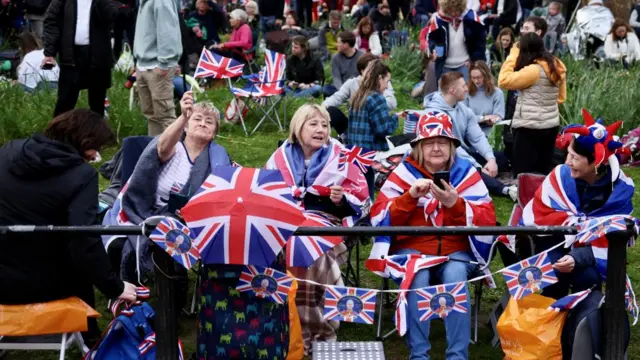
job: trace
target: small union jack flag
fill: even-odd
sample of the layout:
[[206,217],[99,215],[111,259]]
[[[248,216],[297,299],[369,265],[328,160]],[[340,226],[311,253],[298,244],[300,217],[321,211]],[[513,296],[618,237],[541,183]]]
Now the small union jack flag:
[[574,309],[580,302],[587,298],[591,291],[592,290],[588,289],[583,291],[577,292],[566,296],[552,303],[548,309],[557,312]]
[[325,292],[324,320],[336,320],[348,322],[354,322],[368,324],[373,324],[374,318],[377,291],[373,290],[345,287],[339,287],[327,286]]
[[628,216],[618,215],[614,215],[612,216],[604,216],[590,219],[582,223],[577,224],[578,229],[578,233],[576,236],[576,242],[583,244],[587,244],[599,239],[609,233],[617,231],[623,231],[627,229],[625,221]]
[[201,55],[194,74],[194,78],[201,78],[212,77],[216,79],[221,79],[234,78],[242,75],[244,65],[236,60],[216,54],[204,48]]
[[362,173],[366,173],[372,164],[373,163],[373,159],[376,153],[375,151],[370,151],[357,146],[348,145],[340,150],[338,165],[338,171],[346,171],[347,167],[346,164],[351,163],[355,164],[362,172]]
[[518,300],[525,296],[529,295],[557,282],[558,281],[553,268],[547,256],[547,252],[543,252],[506,268],[501,271],[506,281],[509,291],[514,298]]
[[435,318],[445,318],[450,312],[455,311],[461,313],[467,313],[467,287],[466,282],[462,282],[454,284],[439,285],[417,290],[418,300],[418,310],[420,314],[420,321],[428,321]]
[[166,218],[159,223],[149,237],[152,241],[164,250],[176,261],[189,270],[200,258],[200,254],[197,248],[193,245],[193,241],[189,228],[174,219]]
[[286,274],[273,269],[260,266],[255,266],[249,265],[244,267],[239,279],[236,289],[241,292],[247,292],[251,291],[259,298],[271,299],[277,303],[282,304],[286,301],[293,279]]
[[627,275],[626,280],[625,301],[625,305],[626,309],[630,312],[634,319],[633,326],[637,323],[640,311],[636,301],[635,293],[634,293],[631,282],[629,277]]
[[284,92],[284,83],[286,64],[286,55],[267,49],[265,52],[265,66],[259,73],[257,82],[249,81],[245,88],[233,88],[231,89],[234,95],[242,97],[265,97],[279,95]]

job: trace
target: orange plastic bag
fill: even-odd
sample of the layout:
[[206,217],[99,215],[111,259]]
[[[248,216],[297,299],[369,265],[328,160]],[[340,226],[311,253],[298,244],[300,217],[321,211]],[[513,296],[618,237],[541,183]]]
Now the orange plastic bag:
[[[294,279],[287,298],[289,310],[289,349],[287,357],[287,360],[298,360],[304,358],[304,344],[302,334],[302,330],[295,300],[298,287],[298,282]],[[294,277],[290,272],[286,272],[290,277]]]
[[86,331],[88,327],[87,322],[87,317],[100,317],[100,314],[93,309],[83,301],[75,296],[69,298],[43,303],[39,303],[24,305],[0,305],[0,335],[5,336],[28,336],[54,334]]
[[547,309],[556,300],[536,294],[531,294],[517,301],[512,297],[498,322],[497,328],[505,358],[515,360],[562,359],[561,336],[564,323],[567,313]]

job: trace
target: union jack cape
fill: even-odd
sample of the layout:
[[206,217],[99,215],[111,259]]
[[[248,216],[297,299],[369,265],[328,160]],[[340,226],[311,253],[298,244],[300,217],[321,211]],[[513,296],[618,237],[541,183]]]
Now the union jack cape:
[[344,225],[351,226],[363,216],[367,214],[369,203],[369,196],[367,183],[362,172],[352,163],[347,163],[348,176],[344,176],[339,167],[339,162],[342,146],[336,139],[330,139],[329,144],[325,145],[328,152],[327,160],[315,178],[312,184],[307,184],[306,187],[296,182],[291,159],[287,155],[287,147],[293,146],[287,139],[272,155],[265,166],[267,169],[278,170],[282,173],[285,183],[291,187],[292,194],[299,202],[302,206],[302,200],[305,194],[308,193],[319,196],[329,196],[330,192],[330,187],[334,185],[340,185],[344,188],[345,198],[348,204],[355,214],[342,220]]
[[[443,26],[447,26],[453,19],[442,14],[438,11],[432,16],[427,24],[421,31],[419,35],[420,44],[420,48],[423,52],[429,50],[429,37],[432,32],[442,27]],[[483,23],[479,15],[473,10],[469,9],[466,13],[457,19],[461,21],[467,20],[471,20],[481,24]]]
[[[466,209],[467,226],[488,226],[495,225],[496,220],[493,204],[486,187],[482,181],[480,175],[469,161],[456,156],[454,164],[450,170],[450,182],[464,201]],[[391,226],[389,212],[389,208],[394,199],[408,191],[413,183],[420,178],[424,178],[423,174],[405,159],[389,176],[382,188],[376,201],[372,206],[371,219],[373,226]],[[385,271],[387,264],[384,258],[388,255],[392,239],[388,236],[377,236],[370,255],[366,263],[367,268],[381,276],[387,277],[389,276]],[[481,266],[487,263],[491,246],[494,240],[494,236],[469,236],[470,251]],[[418,205],[424,208],[426,221],[433,226],[442,226],[443,216],[441,204],[430,194],[419,199]],[[488,269],[484,273],[489,275],[487,279],[490,285],[494,285]]]
[[[621,171],[611,172],[612,178],[612,191],[607,201],[603,206],[588,213],[583,212],[576,186],[576,181],[570,175],[570,168],[565,165],[559,165],[546,177],[543,183],[536,192],[534,197],[525,207],[523,211],[522,224],[527,225],[568,226],[580,224],[597,217],[608,217],[614,215],[630,215],[633,210],[632,199],[634,191],[634,182]],[[565,235],[566,246],[591,246],[596,262],[596,266],[602,278],[606,278],[608,239],[604,236],[597,239],[592,239],[587,243],[576,242],[576,235]]]

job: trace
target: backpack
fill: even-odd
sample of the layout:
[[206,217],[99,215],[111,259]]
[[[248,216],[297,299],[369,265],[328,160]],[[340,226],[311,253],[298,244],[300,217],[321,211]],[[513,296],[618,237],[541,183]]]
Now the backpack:
[[[109,324],[103,337],[97,346],[86,354],[83,360],[119,360],[123,359],[140,360],[156,360],[156,343],[154,327],[155,312],[148,303],[140,301],[149,298],[149,290],[145,288],[138,288],[138,301],[132,304],[127,304],[121,300],[115,301],[110,307],[115,319]],[[179,359],[184,359],[182,344],[178,341]],[[121,305],[125,305],[124,309],[119,312]]]

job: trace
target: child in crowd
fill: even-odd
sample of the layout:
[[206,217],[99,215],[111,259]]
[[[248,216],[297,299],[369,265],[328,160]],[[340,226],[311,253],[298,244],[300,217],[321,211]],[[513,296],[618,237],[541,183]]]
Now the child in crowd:
[[566,22],[564,17],[561,12],[562,8],[562,4],[557,1],[549,1],[547,6],[537,8],[532,11],[532,15],[541,17],[546,20],[548,27],[547,33],[544,37],[545,42],[545,46],[550,53],[554,53],[558,51],[562,51],[560,37],[564,32]]

